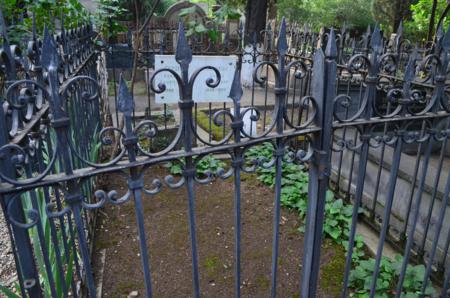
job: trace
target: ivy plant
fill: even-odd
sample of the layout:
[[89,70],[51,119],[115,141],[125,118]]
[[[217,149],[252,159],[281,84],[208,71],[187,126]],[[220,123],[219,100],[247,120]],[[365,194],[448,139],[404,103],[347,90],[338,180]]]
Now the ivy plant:
[[188,28],[186,35],[191,36],[206,34],[213,43],[217,43],[220,39],[220,26],[224,24],[228,20],[236,20],[240,18],[241,14],[237,8],[233,5],[223,4],[218,10],[213,12],[211,19],[210,26],[206,27],[203,23],[190,17],[195,14],[197,8],[196,6],[192,6],[181,10],[178,16],[183,19],[185,24],[187,24]]
[[[197,174],[204,175],[210,174],[215,175],[220,168],[225,168],[226,164],[222,161],[216,158],[212,155],[207,155],[200,160],[196,165],[196,170]],[[165,164],[165,167],[169,169],[169,172],[173,175],[181,175],[183,172],[183,168],[185,164],[184,160],[180,160],[176,161],[172,161]]]
[[[403,260],[402,256],[396,255],[393,260],[384,256],[381,260],[379,274],[376,286],[376,297],[390,297],[395,296],[395,288],[397,284],[400,273]],[[350,272],[349,280],[349,284],[353,291],[355,297],[368,297],[370,290],[372,276],[375,265],[375,258],[370,258],[368,259],[359,261],[358,265]],[[425,265],[408,265],[405,273],[405,278],[403,284],[403,291],[401,297],[434,297],[435,291],[430,282],[424,293],[421,293],[421,290],[425,274]]]
[[43,32],[43,28],[47,27],[53,30],[62,25],[61,18],[64,17],[64,24],[65,28],[73,28],[80,24],[90,22],[90,16],[78,0],[27,0],[23,1],[17,0],[5,0],[0,3],[0,8],[3,12],[7,26],[8,34],[12,43],[19,44],[23,41],[29,39],[32,34],[33,23],[32,16],[35,15],[37,33]]

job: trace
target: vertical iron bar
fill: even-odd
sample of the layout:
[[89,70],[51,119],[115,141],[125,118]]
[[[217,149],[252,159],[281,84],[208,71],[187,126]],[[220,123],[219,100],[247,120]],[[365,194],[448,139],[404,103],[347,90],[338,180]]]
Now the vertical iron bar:
[[[356,232],[359,210],[362,200],[367,167],[370,137],[370,126],[365,126],[363,133],[361,136],[362,146],[359,159],[359,164],[357,181],[355,194],[354,205],[352,213],[352,218],[349,237],[343,285],[341,297],[344,298],[349,294],[347,289],[348,285],[350,272],[352,265],[352,257]],[[372,107],[376,96],[379,71],[379,63],[378,59],[381,54],[382,49],[381,42],[381,34],[379,28],[376,27],[371,40],[371,47],[373,51],[371,56],[369,74],[366,79],[367,86],[362,105],[365,110],[364,115],[364,119],[369,120],[373,114]],[[348,183],[351,184],[351,179]]]
[[[192,52],[186,39],[183,24],[179,22],[177,47],[175,57],[181,69],[181,79],[182,85],[178,87],[181,88],[179,107],[182,113],[181,124],[183,127],[183,143],[185,152],[192,152],[192,123],[193,119],[192,110],[194,103],[192,99],[193,83],[189,78],[189,66],[192,60]],[[188,206],[189,228],[191,244],[192,270],[194,297],[199,298],[200,292],[198,265],[197,238],[196,240],[195,205],[194,178],[196,169],[191,156],[187,156],[185,159],[185,168],[183,172],[186,182],[186,186],[188,194]]]
[[[414,235],[416,228],[422,199],[422,195],[424,190],[425,184],[425,180],[427,175],[430,156],[432,148],[432,140],[433,136],[430,135],[422,164],[421,178],[420,179],[418,190],[415,197],[415,201],[412,208],[413,214],[412,221],[412,225],[409,232],[407,237],[407,241],[403,255],[403,260],[400,272],[399,280],[397,286],[396,298],[401,296],[402,290],[407,267],[409,262],[409,258],[411,253],[411,249],[414,242]],[[408,221],[404,224],[408,225]]]
[[[436,254],[437,249],[441,231],[443,226],[445,214],[447,210],[450,197],[450,175],[448,175],[446,186],[443,199],[441,203],[441,206],[437,224],[436,227],[434,239],[428,263],[426,269],[425,275],[422,284],[421,293],[424,294],[426,290],[428,284],[428,280],[431,274],[433,262],[433,260]],[[444,286],[445,288],[445,283]]]
[[[239,298],[241,295],[240,287],[241,283],[241,168],[244,164],[244,161],[241,148],[236,147],[234,150],[232,165],[234,172],[234,207],[235,215],[234,213],[235,237],[235,250],[234,254],[235,258],[235,278],[234,287],[235,297]],[[241,69],[242,57],[239,57],[231,88],[229,97],[233,100],[234,108],[233,120],[232,124],[234,139],[235,143],[240,143],[241,139],[241,131],[243,127],[243,122],[241,118],[240,103],[243,92],[241,84]]]
[[[131,191],[134,199],[136,220],[138,225],[139,243],[140,244],[141,260],[143,268],[146,293],[146,297],[152,297],[152,290],[150,270],[148,251],[146,241],[143,209],[142,202],[142,189],[144,185],[144,181],[142,175],[135,166],[130,169],[130,178],[128,182],[128,187]],[[133,130],[133,126],[132,115],[135,107],[134,100],[127,87],[124,79],[121,76],[119,86],[119,109],[123,114],[125,126],[125,138],[123,141],[127,149],[129,161],[134,163],[136,160],[136,154],[135,152],[138,138]]]
[[374,271],[372,275],[370,290],[370,297],[373,298],[375,295],[376,286],[376,282],[378,278],[379,269],[383,251],[386,235],[388,230],[395,190],[401,156],[402,142],[401,136],[398,136],[393,157],[393,161],[389,180],[389,184],[386,198],[386,202],[384,208],[384,212],[382,228],[380,233],[380,237],[377,249]]
[[[272,255],[271,280],[271,297],[276,298],[277,275],[279,247],[279,231],[281,207],[281,193],[282,165],[285,152],[285,140],[281,137],[277,137],[274,155],[275,159],[275,188],[273,230]],[[288,48],[286,36],[286,22],[284,18],[281,23],[277,46],[278,56],[278,69],[274,68],[276,80],[275,93],[276,97],[275,108],[276,114],[274,113],[276,124],[276,133],[280,136],[283,134],[284,128],[284,116],[286,112],[286,96],[287,94],[286,79],[289,70],[286,69],[285,64],[285,59]]]
[[[52,125],[55,129],[57,137],[58,147],[58,152],[62,162],[64,173],[69,176],[73,174],[73,164],[71,158],[71,151],[68,144],[70,119],[68,117],[67,113],[63,108],[63,104],[59,92],[58,70],[59,60],[55,41],[46,27],[44,33],[44,43],[42,61],[42,65],[48,73],[48,86],[50,97],[49,102],[53,117],[51,121]],[[82,211],[83,196],[81,193],[79,182],[75,180],[70,180],[66,182],[67,192],[65,200],[70,207],[73,213],[77,229],[78,239],[78,244],[80,248],[87,280],[88,290],[90,297],[95,298],[96,292],[90,259],[85,230],[85,226],[83,222]]]
[[[11,229],[16,246],[16,267],[21,268],[18,271],[22,273],[23,282],[27,285],[27,290],[30,296],[35,297],[43,297],[36,265],[33,253],[33,248],[28,231],[12,224]],[[5,66],[7,81],[12,82],[17,80],[16,65],[16,60],[12,53],[8,38],[6,25],[2,12],[0,8],[0,34],[3,39],[2,47],[3,51],[3,59]],[[0,109],[0,125],[3,129],[0,130],[0,146],[5,145],[9,143],[8,127],[5,113],[3,109]],[[5,213],[5,218],[10,217],[24,222],[25,217],[22,203],[20,201],[13,204],[12,208]],[[15,170],[10,160],[10,156],[5,156],[0,162],[3,172],[10,177],[15,177]],[[6,195],[1,197],[1,199],[7,207],[12,196]]]
[[317,102],[318,108],[318,114],[316,124],[322,128],[320,135],[315,137],[313,144],[316,151],[316,155],[314,160],[310,166],[310,176],[308,190],[309,196],[305,232],[304,257],[303,271],[301,285],[301,297],[307,298],[316,296],[318,279],[320,264],[320,256],[323,227],[324,211],[326,195],[328,185],[331,159],[333,103],[335,91],[337,64],[335,60],[337,55],[336,43],[334,30],[331,29],[326,48],[325,55],[321,48],[317,50],[314,59],[312,94]]
[[[427,240],[428,232],[430,227],[432,215],[432,213],[437,196],[439,183],[442,172],[442,167],[444,163],[445,149],[447,146],[448,138],[446,138],[442,141],[441,146],[441,150],[439,159],[438,163],[438,167],[436,171],[436,175],[434,184],[432,190],[431,199],[431,203],[428,212],[425,226],[423,240],[421,247],[419,248],[419,252],[423,252],[425,248],[426,238]],[[444,126],[448,129],[449,125]]]

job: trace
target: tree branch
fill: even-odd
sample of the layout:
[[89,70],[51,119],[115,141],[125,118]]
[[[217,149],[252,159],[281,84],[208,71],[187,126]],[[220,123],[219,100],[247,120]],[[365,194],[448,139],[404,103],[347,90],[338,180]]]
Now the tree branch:
[[434,28],[435,20],[437,5],[438,0],[433,0],[432,9],[430,16],[429,23],[427,38],[427,41],[431,41],[432,40],[433,32]]
[[138,35],[141,35],[145,28],[147,26],[160,2],[160,0],[156,0],[156,2],[152,9],[150,14],[147,17],[143,24],[138,31]]

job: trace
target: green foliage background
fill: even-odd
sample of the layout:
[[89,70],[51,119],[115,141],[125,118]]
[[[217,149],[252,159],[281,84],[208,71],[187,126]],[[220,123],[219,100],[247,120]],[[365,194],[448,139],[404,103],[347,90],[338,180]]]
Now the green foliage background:
[[[415,40],[422,40],[426,39],[428,30],[429,22],[429,18],[431,13],[432,5],[433,0],[420,0],[415,4],[411,5],[412,19],[405,21],[405,31],[407,36]],[[439,0],[437,6],[436,15],[435,26],[437,26],[438,19],[443,12],[445,8],[446,4],[446,0]],[[443,22],[443,28],[445,31],[450,23],[450,18],[446,17]]]
[[357,30],[362,31],[370,24],[374,23],[371,13],[371,8],[370,1],[364,0],[281,0],[277,2],[278,16],[280,17],[285,16],[289,21],[304,24],[310,24],[314,30],[318,30],[322,27],[341,27],[345,24],[349,27]]
[[64,26],[71,29],[79,24],[85,23],[89,21],[89,14],[79,2],[78,0],[4,0],[0,2],[0,8],[2,11],[7,25],[8,35],[12,43],[20,44],[20,42],[28,37],[32,35],[32,28],[33,22],[31,17],[34,13],[36,16],[37,34],[43,31],[44,25],[53,30],[57,26],[61,26],[60,19],[64,14]]

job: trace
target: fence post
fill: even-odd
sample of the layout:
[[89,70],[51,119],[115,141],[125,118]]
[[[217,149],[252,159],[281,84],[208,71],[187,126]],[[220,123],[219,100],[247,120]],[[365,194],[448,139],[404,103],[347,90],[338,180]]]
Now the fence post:
[[[45,27],[42,54],[41,60],[43,69],[47,71],[49,100],[51,115],[51,125],[56,132],[58,153],[62,163],[63,170],[65,175],[69,176],[73,174],[73,166],[72,153],[69,146],[70,138],[70,134],[69,130],[70,120],[66,110],[64,110],[64,104],[59,92],[58,67],[60,58],[57,51],[57,46],[53,37]],[[96,297],[96,292],[90,258],[84,222],[82,215],[84,196],[78,180],[74,179],[67,181],[62,189],[65,194],[65,202],[69,207],[75,221],[78,239],[78,243],[83,263],[85,274],[87,281],[88,292],[90,297]]]
[[[34,257],[33,249],[28,232],[28,228],[21,227],[14,224],[9,220],[10,217],[20,222],[26,222],[23,205],[20,196],[3,196],[0,200],[6,223],[10,225],[9,232],[12,233],[11,238],[12,249],[14,254],[18,278],[21,289],[21,294],[25,297],[25,289],[31,297],[42,297],[38,274]],[[0,157],[0,166],[4,174],[15,179],[15,170],[11,160],[11,155],[7,154]],[[9,140],[7,134],[8,131],[3,110],[4,109],[0,109],[0,148],[8,144]]]
[[[9,231],[12,233],[11,237],[17,272],[23,296],[26,289],[31,297],[42,297],[38,274],[33,253],[33,250],[28,232],[28,229],[11,224]],[[7,85],[13,82],[17,79],[15,58],[12,54],[7,35],[5,23],[2,12],[0,9],[0,23],[1,33],[3,40],[3,54],[2,59],[6,68],[6,73]],[[21,222],[25,222],[24,210],[20,197],[3,196],[0,200],[7,225],[10,224],[9,216]],[[0,148],[9,143],[9,138],[8,133],[9,129],[3,107],[0,110]],[[0,156],[0,165],[2,172],[11,177],[15,177],[16,173],[13,165],[11,161],[10,155],[5,154],[4,156]],[[14,200],[17,202],[10,202]]]
[[318,111],[315,124],[322,128],[320,132],[313,136],[313,147],[315,151],[315,158],[311,161],[309,170],[308,203],[305,234],[302,277],[301,284],[301,297],[307,298],[312,297],[316,297],[316,292],[320,262],[320,252],[321,246],[325,203],[328,186],[331,163],[332,129],[333,113],[333,103],[335,96],[336,86],[337,62],[336,64],[337,50],[334,29],[330,30],[328,41],[325,52],[319,47],[315,53],[313,62],[312,95],[318,103]]

